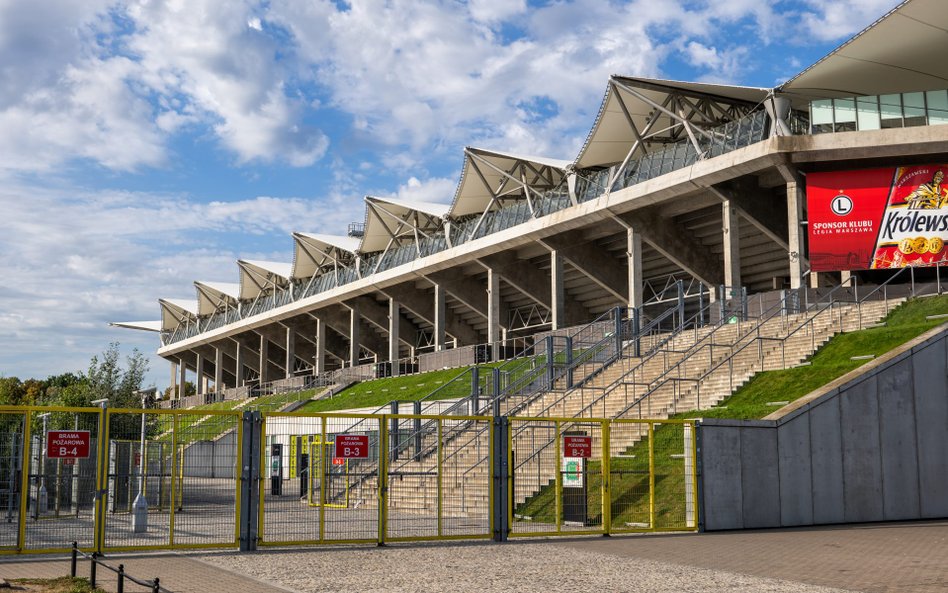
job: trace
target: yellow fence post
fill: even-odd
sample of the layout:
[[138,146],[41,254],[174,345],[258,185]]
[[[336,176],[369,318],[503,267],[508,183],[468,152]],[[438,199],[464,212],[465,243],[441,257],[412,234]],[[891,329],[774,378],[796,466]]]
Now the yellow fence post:
[[649,420],[648,425],[649,453],[649,528],[655,531],[655,477],[654,454],[654,423]]
[[379,420],[380,424],[378,454],[378,498],[379,502],[378,517],[378,545],[382,546],[385,545],[385,539],[387,532],[387,509],[388,495],[387,490],[388,474],[388,415],[380,415]]
[[610,446],[611,424],[610,420],[603,420],[601,424],[602,459],[601,464],[602,482],[602,512],[603,530],[605,535],[610,534],[611,526],[611,450]]
[[[177,450],[178,414],[176,409],[172,416],[172,466],[171,470],[172,474],[171,482],[170,505],[170,512],[169,523],[170,527],[169,544],[174,547],[176,497],[176,480],[178,471]],[[239,445],[237,450],[240,451]],[[182,486],[182,494],[183,492],[183,483]],[[181,471],[184,471],[182,466]],[[239,518],[239,511],[237,515]]]
[[555,523],[556,533],[560,535],[562,527],[562,480],[561,461],[560,422],[556,420],[554,424],[555,430],[554,434],[555,444],[555,462],[554,466],[555,476],[555,514],[556,512]]
[[443,510],[443,446],[442,419],[438,417],[437,422],[437,534],[440,538],[443,534],[443,526],[442,522]]
[[27,504],[30,495],[29,476],[31,464],[31,416],[30,412],[23,413],[24,423],[22,454],[21,467],[22,467],[21,486],[21,495],[18,526],[18,550],[22,552],[26,549],[26,524]]
[[[319,511],[319,539],[321,542],[325,540],[325,508],[328,501],[326,493],[326,466],[325,459],[328,455],[325,452],[327,437],[326,433],[327,425],[327,420],[325,416],[321,416],[321,432],[317,449],[319,451],[318,458],[318,476],[320,492],[319,495],[320,504]],[[312,451],[313,447],[311,445],[310,460],[310,474],[312,474],[314,462],[312,458]],[[312,480],[311,482],[310,494],[312,497]]]

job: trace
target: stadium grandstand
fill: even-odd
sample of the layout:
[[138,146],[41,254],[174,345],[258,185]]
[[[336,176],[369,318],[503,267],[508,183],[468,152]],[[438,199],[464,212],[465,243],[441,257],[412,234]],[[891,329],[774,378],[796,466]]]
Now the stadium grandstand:
[[[114,324],[159,334],[159,355],[170,362],[174,397],[181,397],[187,380],[207,399],[244,397],[266,385],[288,389],[495,361],[517,355],[548,335],[564,335],[609,313],[634,318],[638,329],[670,307],[677,309],[680,323],[694,311],[706,325],[757,312],[789,292],[882,283],[897,268],[934,276],[945,257],[945,233],[915,222],[948,204],[936,172],[947,159],[948,63],[936,49],[946,47],[948,14],[937,0],[906,1],[842,46],[776,88],[756,88],[615,75],[608,80],[597,117],[579,153],[570,161],[468,146],[451,203],[429,203],[365,196],[365,218],[334,235],[296,232],[287,241],[294,254],[284,262],[237,260],[237,284],[195,281],[196,299],[159,298],[160,320]],[[914,208],[915,218],[898,232],[899,216]]]

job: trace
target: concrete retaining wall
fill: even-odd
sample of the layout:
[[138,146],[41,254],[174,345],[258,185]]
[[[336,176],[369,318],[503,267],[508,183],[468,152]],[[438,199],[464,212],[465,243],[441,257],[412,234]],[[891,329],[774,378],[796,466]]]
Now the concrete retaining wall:
[[713,530],[937,518],[948,516],[948,329],[941,326],[760,421],[705,420],[700,426],[703,528]]

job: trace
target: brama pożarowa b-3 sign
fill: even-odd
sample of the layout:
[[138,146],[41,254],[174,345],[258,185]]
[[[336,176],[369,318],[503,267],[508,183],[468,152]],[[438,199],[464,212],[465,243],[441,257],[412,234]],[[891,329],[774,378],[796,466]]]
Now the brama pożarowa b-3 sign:
[[922,165],[839,172],[812,172],[807,177],[807,196],[810,268],[814,271],[824,271],[899,268],[909,266],[934,266],[948,262],[948,251],[945,247],[948,232],[948,165]]

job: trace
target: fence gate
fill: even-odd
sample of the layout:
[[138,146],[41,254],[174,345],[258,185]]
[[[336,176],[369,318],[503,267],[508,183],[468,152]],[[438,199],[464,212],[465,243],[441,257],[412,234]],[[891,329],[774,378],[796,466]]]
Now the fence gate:
[[390,541],[479,538],[492,538],[491,440],[493,436],[491,418],[465,416],[303,414],[272,412],[264,414],[260,465],[259,488],[260,506],[257,543],[262,546],[328,543],[382,543]]
[[696,453],[693,421],[607,420],[567,418],[511,418],[508,433],[509,482],[508,519],[511,537],[551,535],[597,534],[651,531],[685,531],[697,529]]

